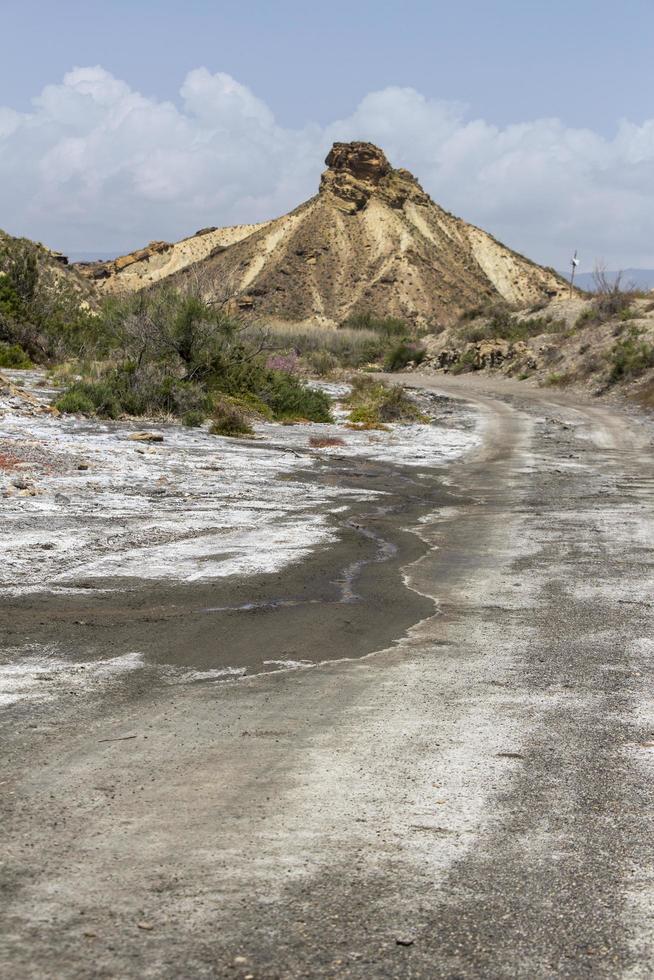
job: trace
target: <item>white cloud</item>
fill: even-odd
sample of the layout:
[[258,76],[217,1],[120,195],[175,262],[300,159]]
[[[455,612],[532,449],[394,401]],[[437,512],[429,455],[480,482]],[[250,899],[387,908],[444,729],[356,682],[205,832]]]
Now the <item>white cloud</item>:
[[394,165],[409,167],[438,202],[541,262],[566,266],[571,250],[578,248],[587,267],[600,255],[611,265],[654,266],[654,119],[638,125],[623,121],[612,140],[588,130],[567,128],[558,119],[540,119],[500,128],[485,120],[470,120],[463,105],[430,99],[410,88],[391,87],[367,95],[348,117],[324,127],[309,125],[299,130],[280,127],[265,102],[228,75],[201,68],[189,72],[181,87],[179,104],[145,97],[98,66],[71,70],[60,84],[47,85],[26,114],[0,106],[0,226],[64,249],[124,250],[155,238],[177,239],[203,225],[249,222],[282,214],[315,192],[325,153],[334,139],[370,139],[383,147]]

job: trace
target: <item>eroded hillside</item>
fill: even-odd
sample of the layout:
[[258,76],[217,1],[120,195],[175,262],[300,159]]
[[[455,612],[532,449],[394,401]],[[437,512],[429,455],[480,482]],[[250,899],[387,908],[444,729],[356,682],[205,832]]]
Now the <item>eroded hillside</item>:
[[497,242],[492,236],[441,209],[424,191],[414,176],[405,170],[392,168],[382,150],[369,143],[335,143],[327,157],[318,194],[290,213],[273,221],[224,229],[206,229],[178,243],[154,242],[147,248],[110,262],[80,267],[105,292],[130,292],[168,279],[179,285],[190,277],[200,277],[206,295],[232,299],[242,312],[257,318],[338,324],[357,311],[396,316],[424,325],[453,322],[462,311],[484,300],[502,299],[510,303],[527,305],[562,295],[566,286],[554,271],[540,267]]

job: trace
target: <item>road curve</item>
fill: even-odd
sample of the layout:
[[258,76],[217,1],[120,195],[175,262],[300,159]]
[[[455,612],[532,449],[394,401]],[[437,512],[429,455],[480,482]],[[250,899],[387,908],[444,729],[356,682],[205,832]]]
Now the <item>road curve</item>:
[[[442,473],[451,502],[420,527],[430,550],[404,571],[409,586],[436,602],[436,614],[414,626],[399,644],[361,659],[333,661],[306,671],[259,675],[233,685],[133,690],[130,695],[66,709],[41,739],[14,732],[3,790],[13,794],[5,860],[0,972],[13,978],[206,977],[295,978],[648,978],[654,976],[652,836],[654,817],[653,600],[653,428],[650,422],[559,393],[510,383],[409,375],[405,381],[466,399],[483,418],[481,446]],[[148,739],[99,742],[105,735],[124,737],[139,729]]]

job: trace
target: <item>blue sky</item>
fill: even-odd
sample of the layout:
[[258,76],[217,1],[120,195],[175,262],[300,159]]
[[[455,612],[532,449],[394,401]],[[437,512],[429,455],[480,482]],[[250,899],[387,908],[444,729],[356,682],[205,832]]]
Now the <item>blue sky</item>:
[[[541,262],[566,265],[570,249],[579,248],[586,268],[601,256],[611,265],[654,265],[654,244],[649,241],[654,211],[654,113],[651,97],[651,40],[654,35],[654,3],[637,0],[574,3],[461,0],[457,3],[311,2],[207,2],[203,0],[7,1],[2,10],[3,50],[0,71],[0,225],[68,250],[124,250],[152,238],[181,236],[202,225],[264,219],[293,206],[314,191],[330,139],[367,137],[381,143],[397,165],[410,166],[436,200]],[[74,68],[94,69],[96,75],[73,73]]]

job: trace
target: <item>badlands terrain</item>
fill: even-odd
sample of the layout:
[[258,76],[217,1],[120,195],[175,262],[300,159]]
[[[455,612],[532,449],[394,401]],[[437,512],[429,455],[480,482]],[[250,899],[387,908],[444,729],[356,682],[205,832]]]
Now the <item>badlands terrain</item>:
[[111,262],[74,265],[44,246],[0,235],[0,736],[4,751],[0,785],[0,974],[16,980],[379,978],[641,980],[654,976],[652,624],[654,305],[651,295],[608,287],[588,296],[444,210],[373,144],[334,144],[317,195],[280,219],[228,229],[209,227],[178,243],[157,242]]
[[452,318],[467,307],[494,298],[524,306],[564,294],[567,284],[552,270],[543,269],[497,242],[490,235],[442,210],[424,191],[414,176],[405,170],[393,169],[381,149],[369,143],[335,143],[328,155],[318,194],[283,217],[258,225],[205,229],[178,243],[159,242],[108,263],[95,263],[77,266],[105,292],[127,292],[172,279],[178,285],[198,275],[207,294],[235,299],[239,309],[250,317],[264,316],[291,322],[311,320],[336,326],[354,312],[401,317],[427,325]]
[[505,379],[408,375],[432,423],[357,434],[335,423],[328,432],[344,444],[317,450],[306,426],[259,429],[263,442],[232,442],[166,425],[153,427],[162,442],[133,440],[134,423],[91,423],[50,415],[38,374],[3,395],[3,712],[3,835],[2,972],[14,978],[151,977],[648,977],[652,975],[651,868],[653,752],[651,602],[652,423],[646,417]]

